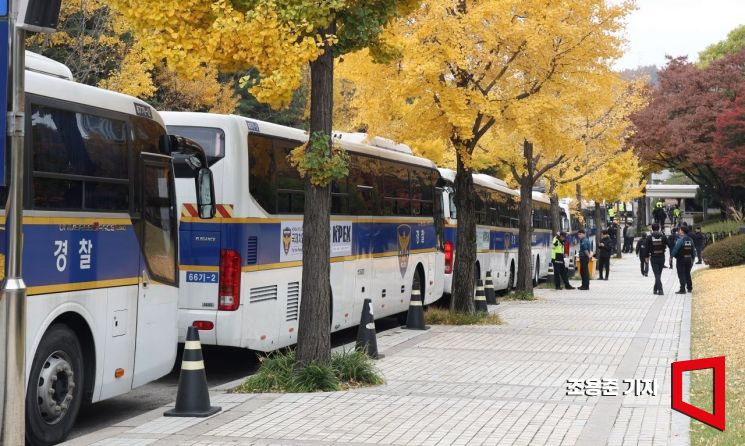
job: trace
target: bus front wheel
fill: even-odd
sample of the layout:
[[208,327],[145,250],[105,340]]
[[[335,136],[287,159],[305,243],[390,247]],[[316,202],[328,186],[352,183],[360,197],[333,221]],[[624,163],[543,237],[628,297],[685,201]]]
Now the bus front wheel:
[[70,432],[78,414],[81,404],[84,378],[83,357],[79,340],[70,328],[62,324],[55,324],[47,330],[38,347],[33,362],[26,394],[25,414],[26,418],[26,436],[27,444],[35,446],[44,446],[56,444],[64,440]]

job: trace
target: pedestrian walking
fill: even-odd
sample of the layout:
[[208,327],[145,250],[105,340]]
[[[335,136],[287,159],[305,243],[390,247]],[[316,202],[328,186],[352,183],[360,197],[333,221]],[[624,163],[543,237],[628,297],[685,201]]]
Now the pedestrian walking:
[[[675,227],[671,227],[671,232],[667,239],[667,245],[671,252],[677,242],[679,236],[678,234],[679,228]],[[669,268],[672,269],[673,267],[673,261],[674,257],[672,254],[669,259]]]
[[622,252],[628,253],[632,253],[634,249],[633,244],[636,232],[636,228],[632,221],[631,223],[627,223],[626,229],[625,227],[624,232],[624,251]]
[[661,273],[665,266],[665,254],[667,247],[667,241],[665,235],[661,232],[659,223],[654,223],[652,226],[652,233],[648,236],[646,245],[648,249],[648,256],[655,279],[655,284],[653,288],[653,293],[661,295],[664,294],[661,279]]
[[586,236],[586,232],[584,229],[580,229],[577,234],[580,242],[580,249],[579,253],[580,261],[580,273],[582,280],[582,285],[577,289],[582,290],[589,290],[589,263],[593,255],[591,251],[591,245]]
[[694,245],[696,250],[697,256],[697,264],[702,264],[702,253],[705,243],[705,237],[702,231],[700,226],[697,226],[694,231],[691,237],[694,241]]
[[611,250],[611,254],[615,253],[617,248],[617,241],[619,225],[615,222],[611,222],[608,227],[607,232],[610,238],[611,245],[610,246]]
[[648,277],[649,267],[649,251],[647,245],[647,234],[644,234],[637,243],[636,247],[635,252],[638,256],[640,260],[641,273],[644,277]]
[[694,241],[689,235],[689,227],[681,227],[679,230],[679,237],[670,255],[676,258],[676,262],[677,272],[680,284],[680,290],[675,294],[686,294],[686,292],[692,292],[692,285],[691,272],[693,265],[693,260],[696,255],[696,251]]
[[561,290],[562,280],[564,284],[564,286],[567,290],[575,288],[568,282],[568,273],[566,273],[565,254],[565,247],[564,243],[566,239],[566,233],[562,231],[553,238],[552,245],[552,260],[554,271],[554,282],[556,290]]
[[[608,233],[608,230],[603,230],[601,238],[598,247],[598,264],[599,280],[608,280],[609,272],[610,258],[612,254],[612,246],[613,240]],[[605,277],[603,273],[605,270]]]
[[680,225],[681,223],[681,217],[682,215],[681,210],[677,204],[673,210],[672,209],[673,219],[673,224],[676,225]]

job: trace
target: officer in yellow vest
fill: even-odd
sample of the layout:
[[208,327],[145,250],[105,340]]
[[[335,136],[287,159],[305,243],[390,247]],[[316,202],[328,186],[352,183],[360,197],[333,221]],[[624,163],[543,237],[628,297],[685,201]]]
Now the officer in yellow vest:
[[553,267],[554,282],[556,290],[561,290],[562,280],[564,283],[564,287],[569,290],[575,288],[568,282],[568,274],[566,274],[565,255],[564,245],[566,238],[566,232],[561,232],[555,236],[552,242],[552,251],[551,256]]
[[611,222],[615,219],[616,213],[616,211],[614,207],[610,207],[612,208],[609,208],[608,213],[609,221],[611,221]]

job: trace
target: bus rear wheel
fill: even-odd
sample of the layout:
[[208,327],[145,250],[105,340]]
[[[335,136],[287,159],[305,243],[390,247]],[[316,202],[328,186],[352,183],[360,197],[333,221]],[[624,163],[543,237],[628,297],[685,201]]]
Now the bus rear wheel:
[[78,338],[70,328],[62,324],[56,324],[49,328],[40,342],[33,362],[26,394],[25,414],[26,422],[26,436],[27,444],[35,446],[44,446],[57,444],[65,439],[72,429],[81,405],[84,378],[82,350]]

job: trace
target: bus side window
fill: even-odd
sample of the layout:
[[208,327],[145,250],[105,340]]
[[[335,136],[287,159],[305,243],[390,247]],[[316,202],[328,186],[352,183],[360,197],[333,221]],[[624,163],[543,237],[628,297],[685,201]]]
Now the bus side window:
[[411,215],[410,185],[409,170],[404,166],[399,165],[386,161],[380,161],[382,174],[379,178],[381,191],[383,195],[383,215],[390,216],[406,216]]
[[126,122],[92,114],[74,112],[42,105],[33,104],[31,108],[32,186],[32,205],[36,209],[129,211],[129,156],[126,133]]
[[423,169],[417,168],[411,168],[411,175],[412,199],[412,215],[417,216],[432,216],[434,211],[433,208],[434,188],[435,180],[429,172]]
[[380,173],[380,168],[378,160],[362,155],[350,152],[349,177],[349,202],[350,214],[355,215],[380,215],[380,196],[376,178]]
[[303,214],[304,210],[304,180],[300,175],[296,168],[290,164],[288,157],[293,149],[299,145],[299,143],[281,140],[274,140],[274,147],[275,180],[277,208],[277,213],[282,214]]
[[263,136],[253,135],[248,135],[249,167],[249,191],[251,195],[265,211],[271,214],[276,213],[276,209],[275,192],[272,179],[272,175],[275,170],[273,155],[272,140]]

